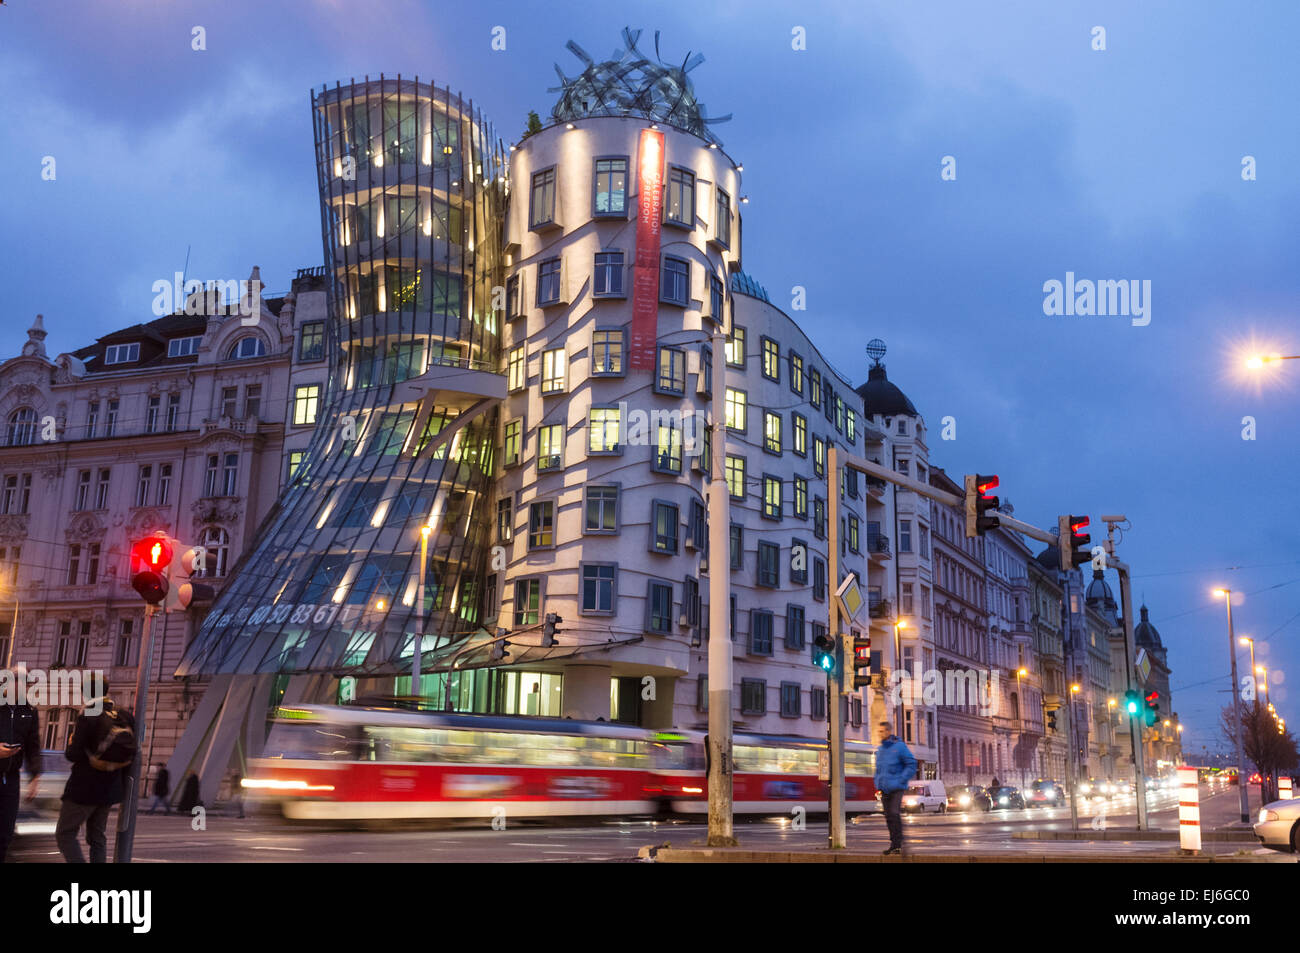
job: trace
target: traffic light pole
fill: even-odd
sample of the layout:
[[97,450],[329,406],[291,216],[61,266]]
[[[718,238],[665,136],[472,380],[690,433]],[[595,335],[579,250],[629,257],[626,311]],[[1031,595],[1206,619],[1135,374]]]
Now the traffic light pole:
[[845,785],[844,757],[845,745],[845,730],[842,706],[848,705],[848,698],[841,693],[850,661],[844,654],[840,636],[839,599],[833,594],[839,583],[839,497],[840,475],[837,449],[832,442],[828,450],[827,470],[828,478],[827,496],[828,514],[828,634],[835,643],[835,668],[828,678],[828,761],[829,775],[828,842],[831,849],[846,848]]
[[148,704],[148,687],[152,660],[154,620],[159,611],[158,606],[150,604],[146,606],[136,684],[134,719],[137,753],[128,771],[125,782],[124,799],[119,813],[114,858],[115,863],[131,863],[137,816],[142,764],[141,754],[144,750],[144,741]]
[[726,439],[724,401],[726,378],[725,340],[721,328],[715,326],[712,338],[711,461],[708,503],[709,582],[708,701],[708,828],[707,845],[717,847],[737,845],[733,827],[732,720],[732,644],[730,636],[730,502],[726,474]]
[[[1130,691],[1135,688],[1133,673],[1134,641],[1130,573],[1128,565],[1111,554],[1108,558],[1108,564],[1117,571],[1119,576],[1125,640],[1124,649],[1126,672],[1126,682]],[[1134,765],[1137,818],[1137,830],[1144,831],[1148,829],[1148,808],[1146,794],[1144,756],[1139,715],[1135,713],[1128,713]]]

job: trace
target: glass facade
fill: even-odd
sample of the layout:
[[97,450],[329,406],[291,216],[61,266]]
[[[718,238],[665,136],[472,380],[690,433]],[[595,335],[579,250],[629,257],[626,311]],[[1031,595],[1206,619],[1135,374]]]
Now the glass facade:
[[419,618],[420,526],[431,525],[424,577],[424,668],[479,627],[490,526],[489,500],[497,419],[493,401],[473,389],[474,373],[498,372],[501,315],[493,310],[493,288],[504,284],[500,235],[505,209],[504,147],[469,101],[418,79],[382,78],[315,92],[312,103],[326,265],[331,273],[330,316],[324,343],[330,377],[315,414],[316,434],[257,538],[212,607],[177,674],[326,673],[363,676],[408,673]]

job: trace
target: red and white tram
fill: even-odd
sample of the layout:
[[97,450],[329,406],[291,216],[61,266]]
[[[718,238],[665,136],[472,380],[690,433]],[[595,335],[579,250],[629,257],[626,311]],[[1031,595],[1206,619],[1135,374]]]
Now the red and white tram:
[[[696,731],[660,731],[600,722],[424,712],[374,707],[302,705],[279,709],[262,758],[252,761],[243,785],[250,799],[278,805],[286,818],[331,821],[437,818],[489,818],[498,806],[510,816],[624,816],[662,813],[702,814],[707,811],[704,734]],[[818,753],[826,748],[824,739],[738,734],[734,738],[733,795],[736,813],[784,813],[798,803],[814,811],[826,799],[827,783],[818,779]],[[874,785],[874,747],[850,741],[846,755],[846,806],[849,811],[877,810]]]

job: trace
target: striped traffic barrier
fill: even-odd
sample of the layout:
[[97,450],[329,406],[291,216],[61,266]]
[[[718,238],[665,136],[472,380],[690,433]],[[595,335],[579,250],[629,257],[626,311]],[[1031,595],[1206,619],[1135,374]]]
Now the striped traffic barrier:
[[1279,775],[1278,779],[1279,799],[1292,799],[1292,778],[1289,776],[1283,776]]
[[1196,767],[1179,767],[1178,776],[1180,789],[1178,814],[1179,818],[1180,846],[1183,851],[1199,852],[1202,846],[1199,807],[1198,773]]

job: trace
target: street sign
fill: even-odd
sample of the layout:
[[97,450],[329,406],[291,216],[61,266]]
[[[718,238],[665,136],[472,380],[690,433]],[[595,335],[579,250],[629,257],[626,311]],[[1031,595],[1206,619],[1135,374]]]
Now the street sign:
[[818,751],[818,777],[820,781],[828,781],[830,778],[829,763],[829,752],[823,749]]
[[1146,682],[1149,676],[1151,668],[1150,660],[1145,649],[1139,649],[1135,663],[1135,668],[1144,683]]
[[851,573],[838,588],[835,595],[843,615],[850,621],[855,621],[864,603],[863,597],[855,575]]

